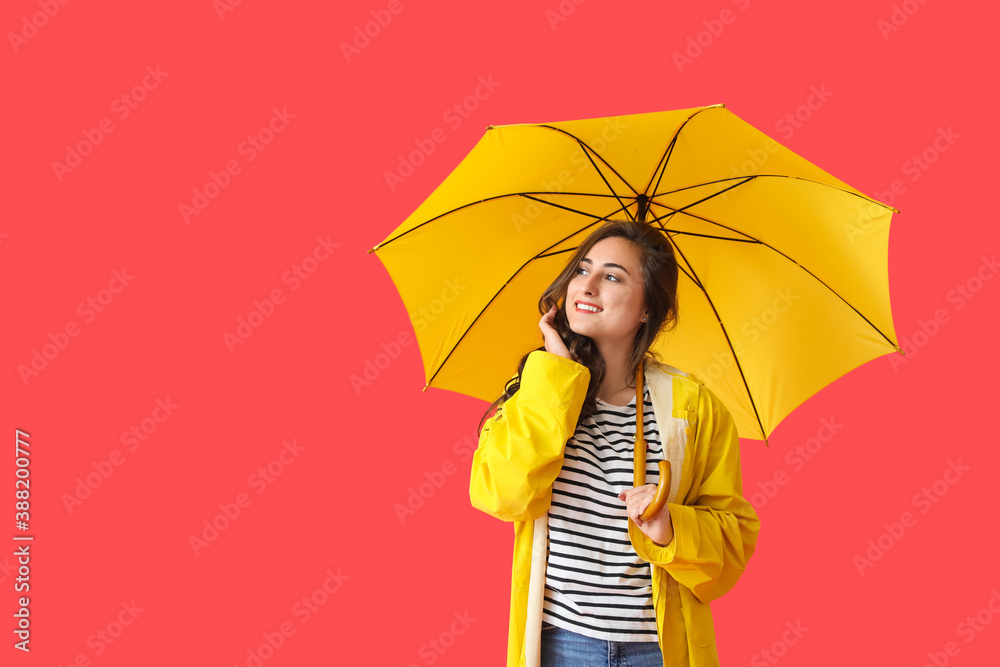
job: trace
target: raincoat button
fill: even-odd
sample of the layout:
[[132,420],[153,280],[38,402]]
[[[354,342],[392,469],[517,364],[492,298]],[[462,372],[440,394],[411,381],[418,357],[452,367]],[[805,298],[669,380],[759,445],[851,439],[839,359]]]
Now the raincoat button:
[[694,406],[690,405],[688,405],[687,408],[688,411],[694,411]]

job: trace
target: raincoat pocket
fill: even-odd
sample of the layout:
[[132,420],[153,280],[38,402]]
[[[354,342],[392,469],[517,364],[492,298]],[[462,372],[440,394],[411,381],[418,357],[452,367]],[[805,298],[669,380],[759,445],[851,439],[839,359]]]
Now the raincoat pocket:
[[699,647],[705,648],[713,645],[715,641],[714,626],[710,606],[698,600],[691,595],[689,601],[682,605],[682,614],[689,630],[688,634],[694,644]]

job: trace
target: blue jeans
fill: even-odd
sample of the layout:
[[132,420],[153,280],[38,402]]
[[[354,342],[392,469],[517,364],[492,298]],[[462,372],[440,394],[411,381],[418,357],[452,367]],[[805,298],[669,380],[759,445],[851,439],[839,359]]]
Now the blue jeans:
[[663,657],[657,641],[645,642],[620,642],[597,639],[578,634],[543,622],[541,633],[541,667],[663,667]]

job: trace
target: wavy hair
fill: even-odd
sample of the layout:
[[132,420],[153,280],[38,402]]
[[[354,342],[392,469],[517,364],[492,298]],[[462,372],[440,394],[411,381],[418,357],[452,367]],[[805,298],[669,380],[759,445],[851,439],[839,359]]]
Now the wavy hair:
[[[659,361],[659,356],[649,350],[659,335],[673,330],[678,322],[678,266],[672,245],[663,232],[644,222],[612,220],[606,222],[587,237],[580,245],[560,274],[541,295],[538,305],[540,315],[544,315],[554,305],[558,306],[554,321],[554,326],[573,357],[590,370],[590,380],[586,397],[577,425],[597,411],[596,396],[606,373],[606,364],[593,339],[573,332],[568,323],[565,302],[569,283],[574,277],[580,262],[596,243],[606,238],[621,237],[631,242],[637,253],[643,279],[644,298],[649,314],[648,321],[641,324],[633,342],[631,354],[628,359],[628,378],[634,378],[641,361],[648,355]],[[531,351],[520,359],[516,375],[508,382],[502,395],[490,405],[480,422],[478,430],[480,434],[485,423],[519,388],[521,374]],[[545,350],[544,344],[535,350]]]

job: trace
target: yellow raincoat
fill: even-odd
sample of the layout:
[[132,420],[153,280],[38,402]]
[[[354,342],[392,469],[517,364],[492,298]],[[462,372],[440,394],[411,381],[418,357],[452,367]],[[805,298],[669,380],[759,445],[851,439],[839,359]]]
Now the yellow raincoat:
[[[675,534],[667,546],[657,546],[629,519],[627,528],[635,552],[652,566],[652,594],[664,667],[707,667],[719,665],[710,602],[735,586],[754,550],[760,523],[754,509],[742,496],[739,442],[733,419],[728,410],[698,378],[647,357],[643,370],[664,452],[674,471],[667,505]],[[539,667],[548,511],[554,482],[561,470],[566,442],[574,433],[590,381],[590,369],[569,359],[542,350],[531,352],[523,368],[519,390],[484,425],[472,463],[469,495],[473,506],[503,521],[513,522],[515,531],[507,667]]]

